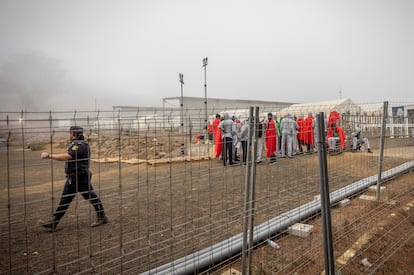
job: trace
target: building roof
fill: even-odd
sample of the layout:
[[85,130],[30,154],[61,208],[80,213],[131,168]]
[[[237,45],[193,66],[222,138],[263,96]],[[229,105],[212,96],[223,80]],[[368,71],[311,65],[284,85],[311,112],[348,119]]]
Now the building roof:
[[[278,102],[270,101],[266,100],[266,101],[262,100],[248,99],[232,99],[218,98],[214,98],[208,97],[207,100],[209,102],[235,102],[244,103],[248,105],[253,103],[260,106],[261,105],[270,105],[268,104],[281,105],[279,104],[286,105],[292,104],[294,103],[284,102]],[[183,96],[184,101],[188,100],[204,102],[205,98],[203,97],[197,97]],[[163,101],[176,100],[181,100],[181,99],[180,95],[176,97],[168,97],[162,98]]]

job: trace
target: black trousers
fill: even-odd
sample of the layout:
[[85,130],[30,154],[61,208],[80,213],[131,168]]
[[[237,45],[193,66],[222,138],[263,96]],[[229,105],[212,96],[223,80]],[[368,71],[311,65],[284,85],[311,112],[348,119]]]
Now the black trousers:
[[84,199],[89,201],[93,206],[98,216],[98,217],[104,215],[104,209],[100,199],[94,191],[91,182],[92,173],[88,171],[84,171],[77,174],[67,175],[66,181],[64,187],[60,201],[59,205],[54,214],[54,220],[59,221],[64,215],[70,204],[78,192],[82,195]]
[[303,153],[302,143],[303,141],[302,140],[298,140],[298,144],[300,153]]
[[230,137],[224,137],[223,140],[223,147],[222,156],[225,166],[227,163],[227,159],[230,165],[233,164],[232,153],[232,138]]
[[246,165],[247,159],[247,140],[242,140],[241,143],[242,147],[243,161],[242,159],[244,165],[245,163]]

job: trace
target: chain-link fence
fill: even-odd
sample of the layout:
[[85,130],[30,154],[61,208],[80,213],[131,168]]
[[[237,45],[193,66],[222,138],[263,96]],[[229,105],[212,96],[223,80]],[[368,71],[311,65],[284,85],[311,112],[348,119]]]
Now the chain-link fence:
[[[323,271],[323,229],[320,219],[320,179],[318,154],[313,141],[296,142],[290,154],[287,148],[283,157],[281,141],[276,148],[276,165],[269,162],[266,143],[269,138],[266,132],[268,113],[273,114],[278,140],[282,140],[282,128],[278,127],[281,118],[290,113],[300,132],[314,130],[298,122],[325,110],[328,130],[330,109],[302,107],[296,110],[261,108],[257,117],[252,117],[248,109],[209,110],[206,126],[204,109],[132,108],[85,112],[30,112],[0,113],[0,130],[1,202],[0,213],[1,273],[19,274],[80,273],[124,274],[151,273],[178,274],[221,273],[230,268],[240,271],[247,262],[250,270],[259,274],[306,274]],[[356,273],[383,270],[386,261],[404,248],[404,243],[412,239],[413,231],[407,224],[413,220],[414,211],[404,206],[413,201],[412,174],[396,177],[413,169],[414,151],[413,120],[409,104],[390,104],[386,118],[386,132],[382,135],[382,105],[369,104],[371,109],[359,104],[357,109],[335,107],[340,117],[334,122],[345,131],[345,146],[337,152],[329,152],[327,157],[329,188],[335,202],[331,205],[333,245],[336,270]],[[90,162],[93,187],[103,203],[109,222],[99,227],[89,227],[96,220],[94,208],[78,194],[55,230],[50,234],[39,225],[38,220],[47,220],[54,212],[59,202],[65,181],[64,163],[40,157],[42,151],[52,154],[65,153],[68,147],[69,129],[73,125],[82,126],[91,151]],[[260,162],[255,153],[244,166],[242,147],[234,152],[236,159],[240,154],[240,161],[228,166],[216,152],[217,145],[213,123],[216,114],[234,116],[235,124],[251,123],[251,144],[257,144],[260,137],[256,136],[259,122],[264,126]],[[313,226],[312,234],[300,237],[292,235],[292,226],[297,223]],[[369,186],[376,183],[371,177],[378,175],[379,163],[387,181],[381,182],[381,197]],[[250,227],[243,223],[247,217],[255,228],[252,245],[247,245],[243,238]],[[359,127],[369,142],[357,143],[354,147],[352,132]],[[384,244],[384,238],[387,242],[387,249],[375,248]],[[351,257],[345,255],[350,248],[355,252]],[[249,252],[249,260],[244,262],[243,254]],[[360,258],[369,261],[367,265],[360,264]],[[366,233],[368,241],[358,241]],[[399,231],[398,238],[390,233]],[[380,150],[383,136],[384,150]],[[253,190],[254,197],[246,197]],[[369,199],[360,199],[362,193]]]

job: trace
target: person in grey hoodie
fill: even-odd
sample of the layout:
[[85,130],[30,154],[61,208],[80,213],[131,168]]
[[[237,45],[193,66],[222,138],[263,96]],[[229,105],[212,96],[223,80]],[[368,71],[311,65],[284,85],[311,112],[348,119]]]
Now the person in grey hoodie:
[[366,144],[365,145],[367,149],[368,153],[372,153],[371,149],[370,148],[370,144],[368,138],[363,135],[361,131],[361,128],[357,127],[356,127],[354,132],[352,132],[352,143],[353,147],[352,148],[352,152],[356,152],[360,148],[362,144]]
[[220,122],[219,126],[218,127],[222,132],[222,141],[223,147],[222,156],[224,164],[225,167],[227,164],[231,165],[235,164],[233,162],[232,153],[233,131],[233,126],[234,122],[233,121],[230,117],[228,113],[224,113],[224,120]]
[[248,119],[244,121],[241,127],[241,131],[240,135],[242,150],[242,163],[245,165],[247,162],[247,152],[248,146],[249,134],[250,128],[249,121]]
[[233,161],[239,161],[240,153],[241,141],[240,143],[241,124],[239,120],[238,121],[236,116],[232,116],[233,124],[232,135],[233,133],[232,148],[232,157]]
[[256,142],[257,140],[257,152],[256,161],[257,163],[261,163],[262,159],[263,141],[264,124],[264,118],[263,120],[258,122],[258,125],[256,125],[257,137]]
[[281,125],[282,139],[281,153],[283,158],[285,155],[285,149],[287,146],[288,156],[291,157],[292,155],[292,136],[294,132],[295,122],[292,117],[292,116],[289,112],[287,115],[282,121]]
[[299,127],[298,125],[296,116],[292,117],[293,124],[292,133],[292,155],[296,155],[296,150],[298,143],[298,133]]

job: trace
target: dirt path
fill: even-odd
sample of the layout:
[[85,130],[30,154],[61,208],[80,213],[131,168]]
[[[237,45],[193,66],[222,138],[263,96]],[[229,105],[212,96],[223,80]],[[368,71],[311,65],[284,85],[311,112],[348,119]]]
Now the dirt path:
[[[40,219],[47,219],[56,206],[62,189],[64,178],[62,164],[39,160],[40,152],[26,151],[11,150],[8,160],[3,150],[0,161],[10,168],[0,171],[2,180],[0,184],[0,199],[2,203],[0,211],[0,253],[1,273],[10,271],[14,274],[56,271],[60,274],[70,274],[78,272],[113,274],[126,270],[130,273],[139,273],[199,250],[237,234],[242,231],[241,218],[244,200],[245,168],[240,165],[225,168],[220,160],[198,161],[159,165],[114,163],[92,163],[93,186],[99,193],[112,222],[102,227],[90,228],[89,224],[95,219],[94,214],[88,203],[79,196],[73,202],[59,226],[59,230],[53,234],[46,233],[35,222]],[[277,165],[261,164],[257,166],[256,209],[255,224],[261,223],[310,200],[319,193],[319,181],[317,155],[312,154],[297,157],[280,159]],[[377,155],[361,152],[356,154],[346,153],[335,156],[328,156],[330,185],[333,191],[359,179],[377,173]],[[406,161],[404,154],[384,155],[384,171]],[[266,259],[261,253],[259,258]],[[354,220],[351,225],[358,223]]]

